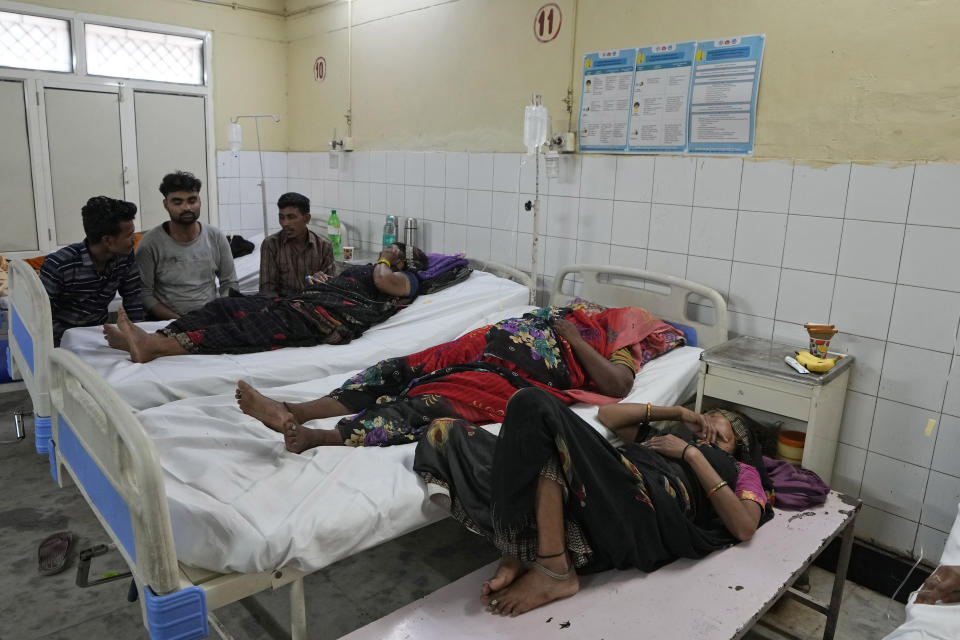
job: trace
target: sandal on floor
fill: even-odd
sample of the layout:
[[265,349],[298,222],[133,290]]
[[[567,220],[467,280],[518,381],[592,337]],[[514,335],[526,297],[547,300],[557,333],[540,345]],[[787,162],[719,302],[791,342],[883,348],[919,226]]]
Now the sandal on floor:
[[38,570],[41,575],[52,575],[60,573],[66,568],[69,550],[71,545],[73,536],[68,530],[50,535],[40,544],[38,554]]

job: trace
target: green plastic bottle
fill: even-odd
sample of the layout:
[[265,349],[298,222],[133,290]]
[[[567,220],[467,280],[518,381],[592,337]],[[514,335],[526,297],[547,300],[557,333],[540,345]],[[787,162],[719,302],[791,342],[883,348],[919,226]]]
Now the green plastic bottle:
[[332,245],[334,261],[342,261],[341,232],[341,225],[336,210],[332,210],[328,220],[327,235]]

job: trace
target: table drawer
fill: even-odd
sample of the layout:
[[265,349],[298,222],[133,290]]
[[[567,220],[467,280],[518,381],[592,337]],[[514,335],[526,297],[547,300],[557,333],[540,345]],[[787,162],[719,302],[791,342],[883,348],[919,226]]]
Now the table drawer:
[[810,398],[739,381],[711,375],[706,375],[704,387],[704,395],[732,402],[805,421],[809,418],[811,402]]

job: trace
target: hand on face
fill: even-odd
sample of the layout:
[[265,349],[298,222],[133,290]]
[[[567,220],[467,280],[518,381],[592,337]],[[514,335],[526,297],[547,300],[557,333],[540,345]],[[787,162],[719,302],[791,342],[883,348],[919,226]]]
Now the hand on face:
[[391,245],[384,247],[380,254],[380,258],[388,260],[394,270],[400,270],[404,268],[405,264],[404,256],[397,245]]
[[569,342],[581,339],[579,331],[573,323],[563,317],[552,320],[551,325],[555,333]]

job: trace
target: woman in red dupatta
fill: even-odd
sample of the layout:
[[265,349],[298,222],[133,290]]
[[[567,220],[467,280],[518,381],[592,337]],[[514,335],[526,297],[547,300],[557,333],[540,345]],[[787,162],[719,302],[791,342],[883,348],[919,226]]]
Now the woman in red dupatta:
[[[639,307],[607,308],[577,299],[566,307],[548,307],[474,330],[457,339],[408,356],[384,360],[355,375],[325,398],[298,404],[276,402],[260,394],[242,380],[235,393],[242,410],[285,436],[287,449],[296,453],[320,445],[385,446],[416,441],[435,417],[460,418],[478,425],[502,421],[508,400],[519,388],[538,387],[567,404],[582,400],[598,404],[615,401],[630,392],[635,373],[650,360],[685,342],[682,333]],[[310,419],[344,415],[334,430],[309,429],[299,426]]]

